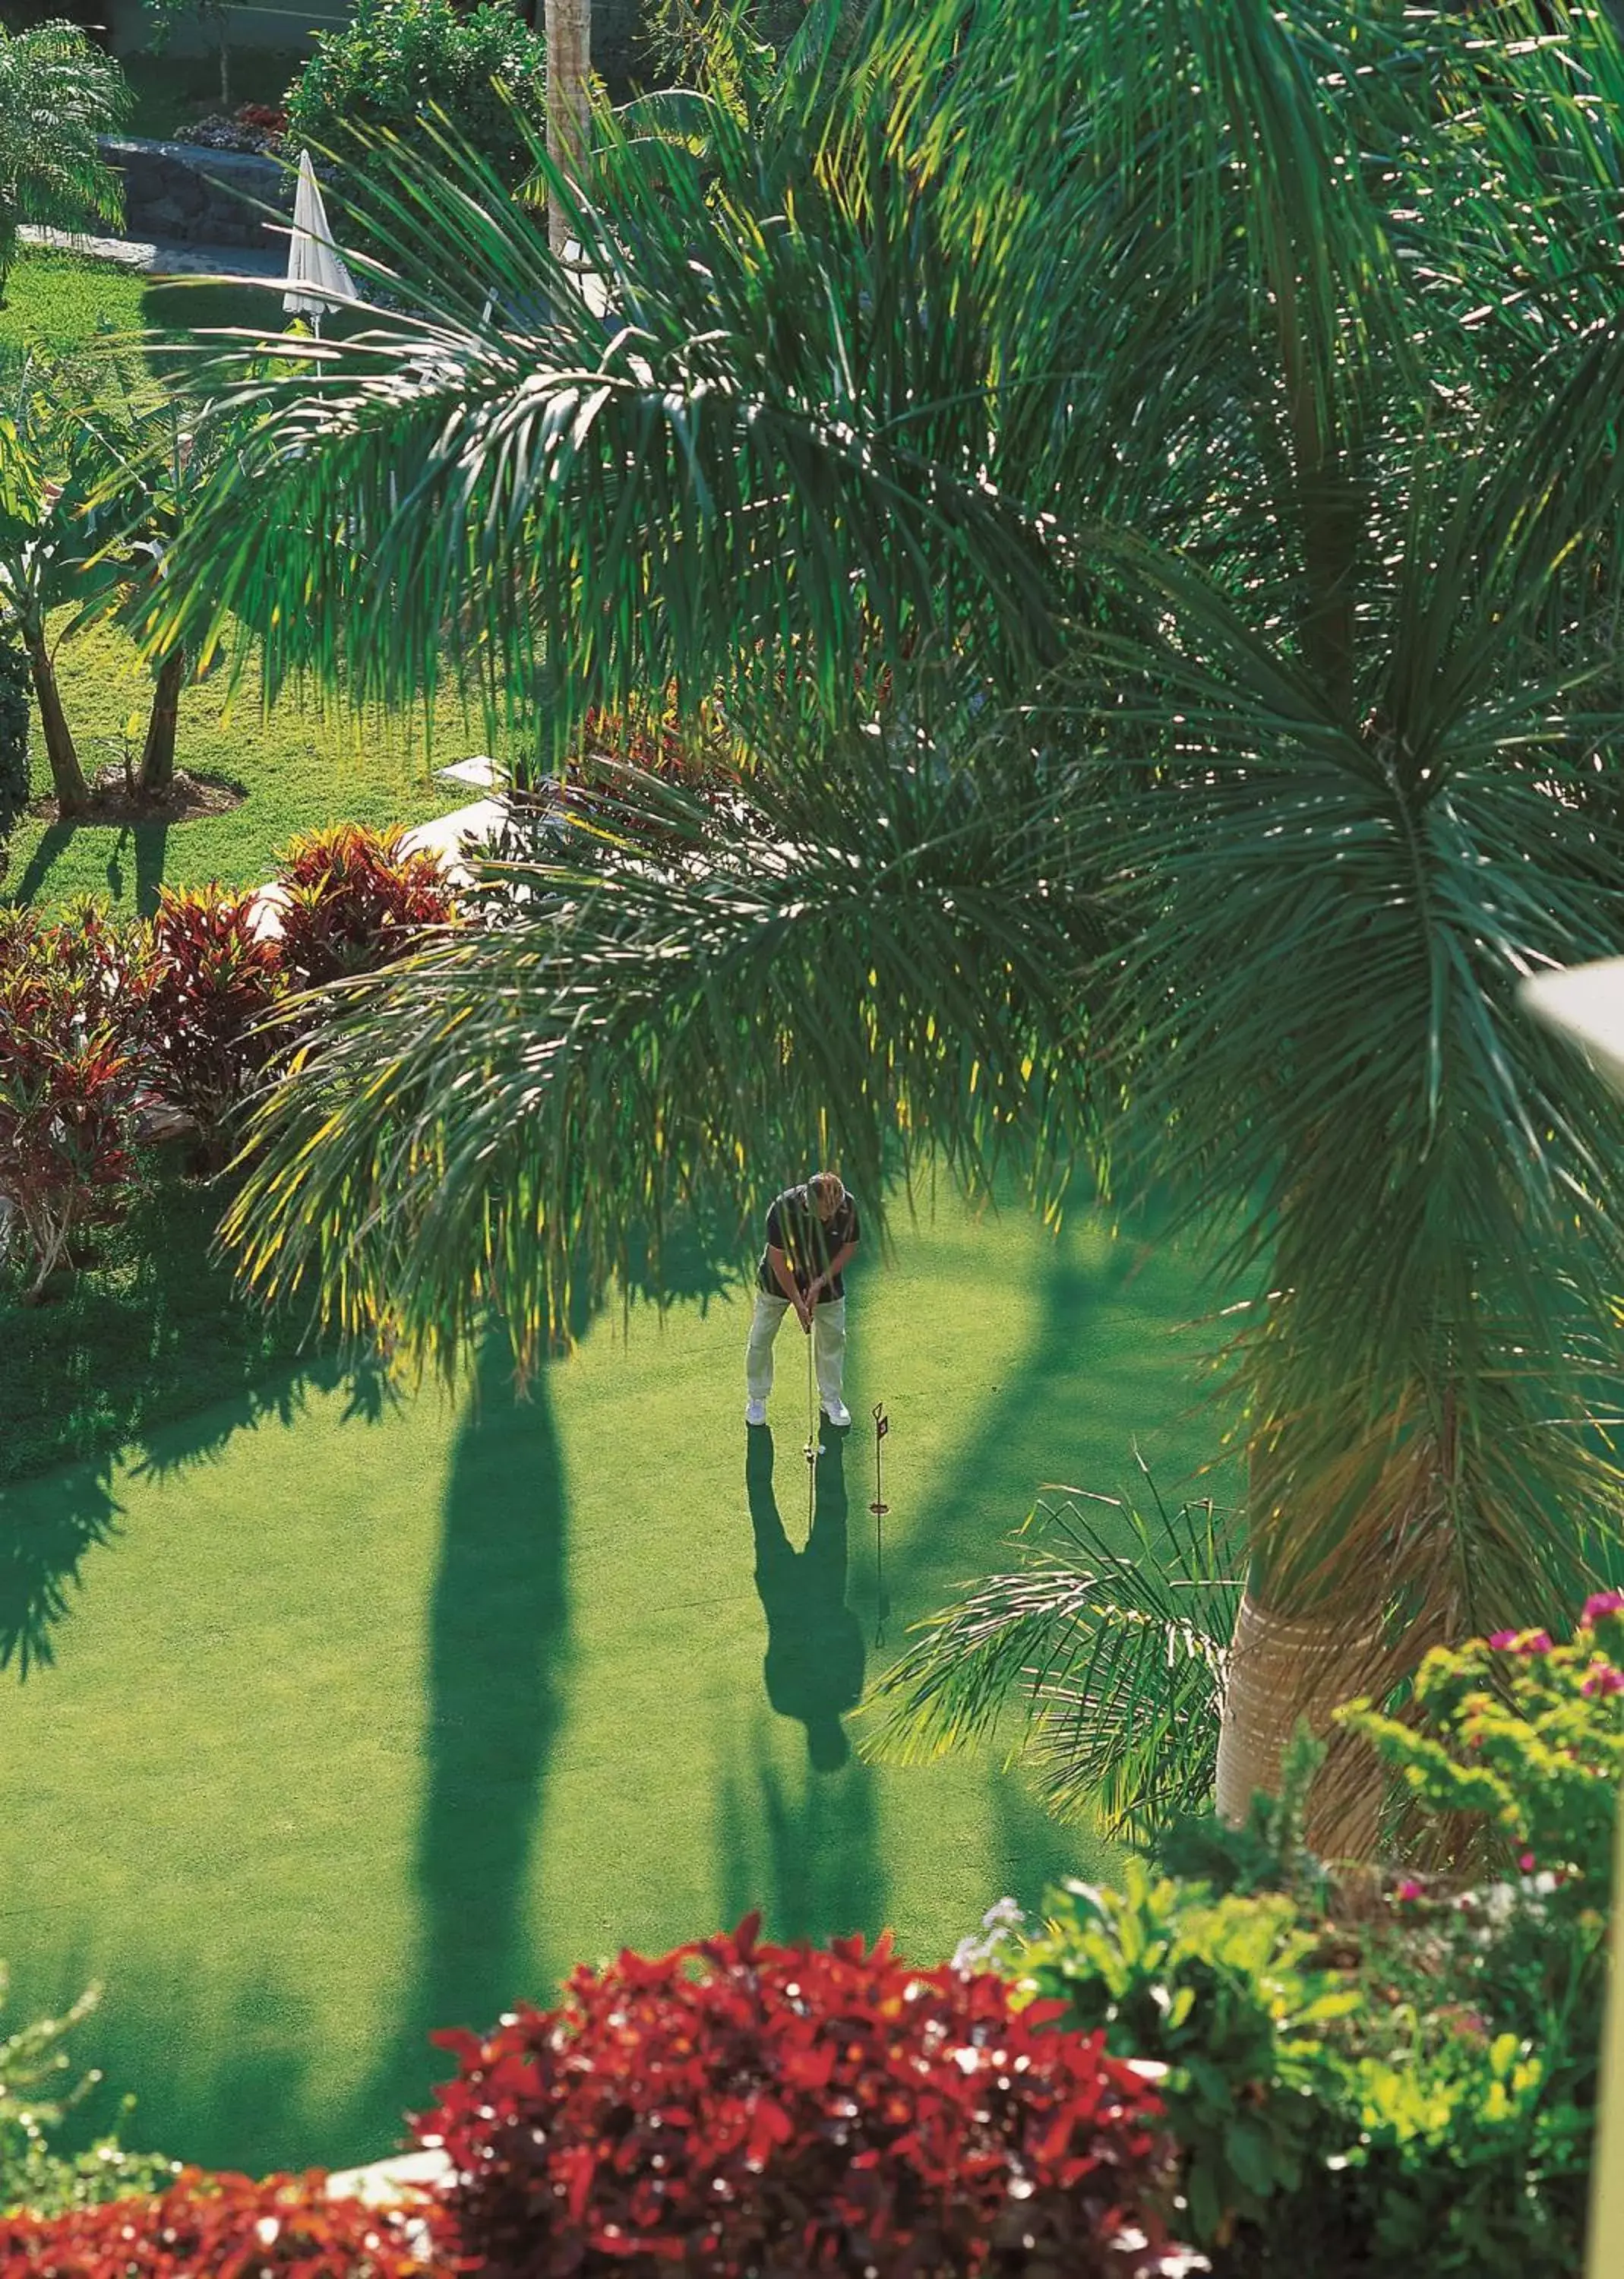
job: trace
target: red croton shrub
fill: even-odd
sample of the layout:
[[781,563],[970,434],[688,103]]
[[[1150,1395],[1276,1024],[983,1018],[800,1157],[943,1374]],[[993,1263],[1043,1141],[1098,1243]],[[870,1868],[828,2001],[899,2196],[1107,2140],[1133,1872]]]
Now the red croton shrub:
[[208,2175],[186,2169],[162,2196],[114,2200],[48,2218],[24,2214],[0,2218],[0,2279],[419,2279],[456,2270],[456,2262],[433,2237],[441,2228],[437,2214],[413,2208],[379,2210],[353,2200],[327,2199],[319,2172],[303,2178],[273,2176],[258,2183],[234,2174]]
[[459,2058],[460,2073],[417,2128],[424,2145],[444,2147],[456,2172],[447,2199],[463,2253],[492,2279],[671,2271],[730,2279],[757,2274],[1026,2275],[1026,2279],[1088,2279],[1182,2269],[1183,2260],[1161,2247],[1145,2206],[1158,2184],[1157,2100],[1138,2072],[1105,2054],[1099,2039],[1040,2030],[1061,2005],[1034,2005],[1015,2015],[1001,1979],[904,1966],[883,1939],[870,1953],[854,1938],[823,1950],[758,1945],[754,1916],[738,1930],[649,1961],[627,1954],[600,1973],[578,1969],[558,2011],[518,2010],[486,2040],[461,2032],[436,2037]]
[[299,989],[316,987],[387,964],[418,945],[415,938],[424,927],[445,925],[455,916],[455,898],[435,858],[407,850],[400,830],[380,833],[358,825],[342,825],[293,840],[279,863],[278,883],[285,897],[281,917],[281,957],[291,985]]
[[27,1297],[37,1297],[87,1222],[117,1209],[133,1176],[132,1139],[142,1078],[136,1047],[151,976],[143,945],[119,932],[92,904],[49,924],[26,909],[0,909],[0,1195],[10,1243],[19,1241]]
[[246,1086],[270,1055],[272,1038],[256,1026],[272,1009],[285,985],[280,947],[257,929],[251,898],[215,886],[194,892],[163,892],[149,929],[153,971],[146,1009],[146,1049],[155,1086],[164,1099],[195,1119],[208,1150],[218,1155],[226,1142]]

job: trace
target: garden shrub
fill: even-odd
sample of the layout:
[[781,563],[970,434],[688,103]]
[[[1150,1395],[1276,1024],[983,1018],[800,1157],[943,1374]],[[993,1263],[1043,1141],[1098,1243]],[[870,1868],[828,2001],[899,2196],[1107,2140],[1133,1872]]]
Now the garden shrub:
[[435,858],[405,850],[402,832],[378,833],[358,825],[342,825],[298,839],[286,850],[278,866],[277,883],[284,898],[281,923],[281,959],[290,984],[299,989],[316,987],[385,965],[415,948],[414,936],[425,927],[448,924],[456,914],[455,898]]
[[648,1961],[626,1953],[601,1971],[577,1970],[558,2011],[520,2008],[484,2040],[464,2032],[436,2037],[460,2061],[438,2109],[417,2122],[423,2143],[445,2148],[456,2173],[446,2197],[461,2252],[493,2279],[670,2268],[723,2278],[771,2271],[1065,2275],[1150,2273],[1184,2267],[1163,2246],[1145,2204],[1156,2178],[1158,2103],[1138,2072],[1106,2056],[1097,2041],[1040,2031],[1047,2013],[1016,2015],[997,1976],[908,1968],[881,1943],[837,1939],[829,1951],[759,1945],[754,1916],[737,1930]]
[[1360,1994],[1314,1961],[1321,1933],[1298,1922],[1297,1907],[1286,1895],[1214,1897],[1205,1887],[1154,1879],[1141,1861],[1129,1861],[1121,1893],[1073,1883],[1050,1899],[1050,1925],[1023,1953],[1023,1971],[1038,1995],[1068,2002],[1073,2023],[1104,2036],[1112,2051],[1165,2063],[1169,2070],[1160,2086],[1172,2132],[1181,2148],[1191,2235],[1206,2246],[1227,2243],[1241,2222],[1259,2221],[1275,2195],[1300,2189],[1323,2122],[1319,2102],[1333,2091],[1323,2029],[1360,2005]]
[[338,162],[336,229],[344,244],[372,243],[365,185],[388,178],[374,142],[383,134],[418,146],[425,130],[460,138],[479,154],[508,187],[517,187],[535,165],[521,121],[544,122],[545,42],[512,8],[493,4],[459,9],[451,0],[360,0],[346,23],[316,37],[315,49],[287,98],[288,145]]
[[146,1045],[155,1084],[164,1099],[197,1121],[208,1153],[217,1156],[229,1138],[247,1086],[268,1059],[272,1040],[256,1025],[272,1009],[286,984],[280,945],[257,931],[251,898],[213,886],[193,892],[164,891],[149,928],[152,975],[146,1011]]
[[1445,1828],[1460,1860],[1480,1859],[1498,1843],[1507,1867],[1498,1878],[1350,1873],[1339,1882],[1297,1848],[1298,1812],[1256,1815],[1246,1830],[1180,1829],[1163,1855],[1202,1861],[1196,1880],[1130,1867],[1120,1895],[1072,1884],[1049,1901],[1046,1928],[1023,1938],[1005,1911],[969,1959],[999,1963],[1035,2001],[1063,2000],[1076,2028],[1105,2034],[1107,2048],[1168,2064],[1162,2093],[1181,2156],[1182,2223],[1225,2279],[1311,2271],[1322,2279],[1390,2267],[1421,2279],[1572,2279],[1581,2271],[1596,2104],[1613,1830],[1624,1757],[1624,1593],[1592,1598],[1570,1643],[1512,1632],[1428,1657],[1416,1677],[1413,1723],[1350,1703],[1339,1721],[1381,1751],[1432,1832]]
[[164,895],[149,925],[123,928],[89,902],[50,923],[27,909],[0,908],[0,1262],[21,1267],[29,1299],[38,1297],[89,1224],[118,1214],[137,1174],[134,1144],[141,1109],[159,1099],[193,1116],[202,1131],[205,1159],[221,1160],[248,1086],[266,1066],[275,1039],[257,1026],[290,987],[309,988],[378,967],[408,952],[420,929],[451,920],[456,902],[434,859],[404,851],[400,835],[345,825],[294,842],[280,873],[284,900],[281,940],[259,940],[246,900],[218,889]]
[[455,2267],[436,2253],[432,2215],[415,2206],[383,2210],[326,2196],[320,2174],[251,2181],[245,2176],[184,2169],[162,2194],[44,2215],[29,2212],[0,2218],[0,2279],[201,2279],[269,2278],[284,2272],[292,2279],[426,2279],[426,2274]]
[[0,909],[0,1192],[7,1251],[19,1254],[30,1298],[40,1294],[53,1270],[69,1258],[75,1238],[92,1217],[118,1210],[134,1175],[133,1132],[142,1083],[138,1046],[150,973],[141,937],[119,932],[95,906],[87,904],[54,923],[43,923],[27,909]]

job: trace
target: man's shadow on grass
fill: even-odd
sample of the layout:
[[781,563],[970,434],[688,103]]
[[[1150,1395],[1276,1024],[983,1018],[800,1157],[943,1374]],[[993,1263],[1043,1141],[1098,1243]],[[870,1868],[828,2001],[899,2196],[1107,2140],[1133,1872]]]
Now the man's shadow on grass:
[[825,1425],[823,1454],[816,1467],[811,1523],[806,1545],[798,1552],[791,1545],[774,1493],[774,1443],[769,1426],[747,1427],[746,1484],[755,1541],[755,1580],[769,1627],[763,1669],[768,1699],[775,1712],[805,1725],[810,1764],[819,1772],[838,1771],[848,1760],[851,1749],[841,1719],[858,1703],[864,1685],[865,1652],[859,1619],[847,1605],[848,1546],[843,1436]]

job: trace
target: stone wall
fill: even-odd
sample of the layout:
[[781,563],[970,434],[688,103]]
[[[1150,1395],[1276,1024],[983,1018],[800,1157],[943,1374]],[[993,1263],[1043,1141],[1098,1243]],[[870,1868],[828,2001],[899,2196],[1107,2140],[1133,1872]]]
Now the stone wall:
[[257,154],[214,151],[199,146],[106,137],[100,144],[103,158],[123,175],[126,202],[125,233],[128,237],[265,249],[280,242],[269,230],[261,207],[271,206],[285,217],[292,212],[294,179],[280,165]]

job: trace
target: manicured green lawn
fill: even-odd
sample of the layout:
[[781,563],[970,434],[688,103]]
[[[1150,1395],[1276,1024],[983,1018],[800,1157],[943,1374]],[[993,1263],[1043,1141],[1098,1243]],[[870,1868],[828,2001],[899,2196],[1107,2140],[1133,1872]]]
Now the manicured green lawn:
[[[264,325],[268,304],[272,311],[272,322],[280,322],[272,296],[255,288],[222,286],[195,280],[155,279],[110,263],[25,248],[8,281],[5,303],[0,310],[0,351],[32,350],[42,356],[65,357],[107,337],[126,339],[142,333],[180,334],[186,332]],[[150,352],[163,363],[161,344]]]
[[[516,1995],[547,1999],[567,1966],[626,1945],[657,1951],[761,1906],[778,1933],[895,1929],[905,1953],[940,1958],[1006,1890],[1031,1901],[1049,1876],[1102,1864],[1096,1840],[1049,1824],[1015,1777],[983,1762],[904,1770],[831,1763],[876,1623],[869,1404],[887,1403],[889,1650],[961,1579],[985,1573],[1045,1480],[1112,1490],[1130,1478],[1135,1436],[1170,1488],[1217,1442],[1191,1369],[1200,1295],[1189,1260],[1081,1219],[1058,1250],[1022,1215],[976,1221],[948,1207],[855,1278],[848,1396],[860,1425],[820,1469],[815,1556],[807,1560],[804,1380],[787,1331],[769,1445],[742,1425],[743,1292],[701,1290],[668,1316],[609,1315],[517,1404],[493,1362],[477,1395],[429,1390],[395,1407],[291,1367],[226,1405],[144,1430],[131,1450],[0,1489],[0,1531],[14,1547],[0,1591],[32,1591],[56,1660],[0,1677],[0,1953],[13,1968],[12,2018],[38,2014],[96,1977],[107,1998],[80,2047],[142,2102],[134,2137],[211,2164],[342,2163],[382,2152],[436,2074],[433,2025],[490,2020]],[[75,1545],[81,1565],[54,1621],[39,1594]]]
[[[180,1176],[173,1147],[149,1153],[150,1177],[124,1218],[95,1232],[91,1254],[73,1280],[58,1278],[49,1302],[30,1308],[16,1302],[6,1278],[0,1276],[0,1478],[22,1478],[72,1461],[111,1454],[157,1426],[249,1396],[271,1368],[299,1353],[302,1324],[237,1299],[229,1276],[211,1256],[213,1232],[224,1205],[218,1191]],[[4,1585],[0,1584],[0,1659],[6,1650]]]

